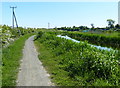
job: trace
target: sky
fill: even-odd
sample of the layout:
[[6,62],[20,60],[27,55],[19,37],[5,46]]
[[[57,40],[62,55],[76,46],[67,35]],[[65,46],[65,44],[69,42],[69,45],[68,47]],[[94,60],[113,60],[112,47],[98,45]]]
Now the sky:
[[119,23],[118,22],[118,3],[117,1],[107,2],[94,2],[96,1],[90,2],[53,2],[32,2],[24,2],[20,1],[22,2],[0,2],[0,8],[2,8],[2,14],[0,14],[0,19],[2,19],[0,22],[0,24],[5,24],[11,26],[12,24],[12,9],[10,9],[10,6],[17,6],[17,8],[15,10],[15,14],[17,19],[18,25],[19,26],[25,27],[40,28],[47,28],[48,26],[48,22],[50,23],[50,27],[52,28],[57,27],[67,27],[78,26],[76,27],[83,25],[81,26],[86,26],[91,27],[91,23],[93,23],[95,27],[106,27],[107,25],[106,19],[111,19],[115,20],[115,24]]

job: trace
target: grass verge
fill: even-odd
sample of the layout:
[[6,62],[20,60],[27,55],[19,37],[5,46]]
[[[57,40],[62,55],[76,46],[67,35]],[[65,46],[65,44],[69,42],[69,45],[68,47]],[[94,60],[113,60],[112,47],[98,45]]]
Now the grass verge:
[[17,40],[7,47],[5,48],[3,48],[2,53],[2,86],[15,86],[16,84],[17,74],[19,70],[18,67],[19,69],[20,64],[20,60],[22,57],[22,50],[24,46],[25,42],[25,40],[26,40],[32,35],[34,34],[27,34],[23,36],[22,36]]
[[36,40],[35,43],[38,48],[38,52],[40,52],[39,57],[39,58],[43,63],[43,64],[48,72],[51,74],[51,78],[54,83],[58,86],[118,86],[120,82],[120,76],[119,71],[120,73],[118,62],[119,64],[119,55],[117,51],[108,51],[96,49],[95,47],[89,47],[91,46],[87,45],[87,42],[83,43],[76,43],[69,40],[58,38],[57,39],[56,35],[49,33],[39,33],[35,40]]
[[2,84],[2,48],[1,47],[3,46],[0,46],[0,88],[1,88]]
[[37,41],[35,41],[35,45],[37,49],[38,53],[39,51],[39,56],[38,56],[40,60],[41,60],[43,65],[50,75],[51,81],[57,86],[72,86],[70,85],[74,86],[73,82],[75,81],[71,81],[70,77],[68,76],[68,72],[63,70],[64,69],[60,69],[59,65],[59,61],[56,60],[59,60],[60,57],[55,57],[53,52],[51,50],[47,49],[45,45]]

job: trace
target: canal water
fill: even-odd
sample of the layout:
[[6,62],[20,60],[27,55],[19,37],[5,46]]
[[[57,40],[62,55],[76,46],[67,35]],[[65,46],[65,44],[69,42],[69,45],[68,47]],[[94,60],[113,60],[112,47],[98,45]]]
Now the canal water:
[[[98,49],[110,51],[110,50],[114,50],[115,49],[105,47],[97,46],[98,45],[87,44],[93,47],[96,47]],[[70,40],[72,40],[74,42],[81,43],[79,42],[83,43],[85,43],[74,39],[73,39],[70,37],[66,35],[67,36],[57,35],[57,37],[64,38]]]

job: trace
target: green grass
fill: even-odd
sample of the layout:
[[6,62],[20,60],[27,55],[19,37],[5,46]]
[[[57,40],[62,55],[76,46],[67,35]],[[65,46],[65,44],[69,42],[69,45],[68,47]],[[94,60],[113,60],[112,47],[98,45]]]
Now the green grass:
[[[0,88],[2,85],[2,67],[0,63]],[[1,60],[0,62],[2,62]],[[0,58],[1,58],[1,57],[0,56]]]
[[70,80],[72,79],[68,76],[68,72],[63,70],[62,68],[61,70],[58,64],[59,64],[59,61],[56,61],[60,59],[60,57],[55,57],[53,52],[50,50],[45,47],[47,46],[43,46],[45,45],[37,41],[35,41],[35,43],[37,50],[39,53],[39,59],[42,61],[43,65],[50,75],[50,78],[53,80],[51,80],[56,86],[60,85],[58,86],[74,86],[73,81]]
[[116,32],[112,33],[104,33],[100,34],[90,33],[74,32],[66,32],[65,35],[69,35],[68,36],[73,38],[74,39],[82,41],[86,41],[85,40],[92,44],[99,45],[105,47],[111,47],[115,49],[120,49],[120,33],[114,33]]
[[2,70],[1,72],[2,67],[1,69],[2,66],[0,66],[0,88],[2,85]]
[[20,64],[20,60],[22,57],[22,50],[24,46],[25,40],[32,35],[34,34],[27,34],[23,36],[22,36],[17,40],[7,47],[5,48],[3,48],[2,53],[2,86],[15,86],[16,84],[17,75],[19,70],[18,67],[19,69]]
[[119,72],[120,72],[118,64],[119,62],[119,56],[118,52],[111,51],[99,50],[93,47],[88,46],[86,41],[83,45],[83,43],[76,43],[69,40],[59,38],[58,39],[54,33],[39,33],[39,37],[35,37],[37,38],[35,42],[38,49],[38,52],[40,52],[39,57],[45,67],[51,75],[52,81],[58,86],[90,86],[111,86],[120,85],[120,76]]

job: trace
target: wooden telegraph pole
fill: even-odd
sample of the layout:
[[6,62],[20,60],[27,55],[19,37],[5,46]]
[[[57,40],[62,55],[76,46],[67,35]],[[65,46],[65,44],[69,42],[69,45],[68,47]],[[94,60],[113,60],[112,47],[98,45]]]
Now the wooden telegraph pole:
[[18,7],[9,7],[12,8],[12,26],[14,30],[14,19],[16,23],[16,27],[18,28],[17,20],[15,14],[14,9]]
[[50,29],[50,23],[48,21],[48,29]]

